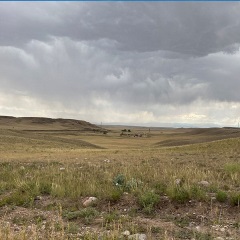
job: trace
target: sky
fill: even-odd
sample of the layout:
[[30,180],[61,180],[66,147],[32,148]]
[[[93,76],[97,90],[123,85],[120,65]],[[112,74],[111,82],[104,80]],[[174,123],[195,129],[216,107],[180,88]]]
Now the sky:
[[151,126],[217,126],[238,126],[240,119],[240,2],[234,2],[0,2],[0,115],[14,116],[18,117],[29,116],[59,118],[71,118],[85,120],[93,123],[142,125]]

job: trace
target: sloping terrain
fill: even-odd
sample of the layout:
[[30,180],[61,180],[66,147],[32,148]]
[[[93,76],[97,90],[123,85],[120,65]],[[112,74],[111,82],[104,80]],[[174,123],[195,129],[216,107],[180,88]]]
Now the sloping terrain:
[[[239,212],[240,194],[240,144],[239,129],[229,128],[197,129],[165,129],[131,128],[131,135],[120,135],[122,128],[112,129],[106,133],[100,128],[87,122],[74,120],[39,118],[22,118],[2,117],[0,123],[0,239],[18,240],[29,239],[49,239],[54,240],[77,239],[87,240],[102,239],[108,240],[129,239],[141,239],[135,237],[141,235],[143,239],[152,240],[164,239],[169,240],[193,239],[198,240],[212,240],[216,239],[233,240],[239,239],[240,233],[240,216]],[[85,202],[95,198],[96,202],[87,206]],[[132,234],[129,238],[122,233]]]
[[86,131],[93,130],[100,130],[101,128],[95,125],[85,121],[81,120],[68,119],[64,119],[58,118],[58,119],[34,117],[18,117],[0,116],[0,128],[3,129],[9,129],[30,130],[35,130],[33,131],[42,130],[78,130]]
[[1,144],[0,148],[11,151],[14,149],[15,151],[22,150],[27,146],[31,153],[30,149],[38,149],[39,151],[44,148],[53,149],[63,149],[70,148],[74,149],[81,148],[102,148],[96,145],[79,138],[76,139],[66,138],[67,135],[75,134],[78,135],[82,133],[88,133],[101,132],[105,130],[95,125],[85,121],[80,120],[66,119],[38,118],[40,117],[22,117],[18,118],[6,116],[0,116],[0,138]]
[[240,137],[240,129],[238,128],[204,128],[200,129],[185,129],[184,128],[185,132],[179,132],[176,129],[176,133],[171,134],[165,137],[165,139],[156,143],[155,146],[167,147],[168,146],[178,146],[192,144],[208,142],[225,139],[232,138],[236,138]]

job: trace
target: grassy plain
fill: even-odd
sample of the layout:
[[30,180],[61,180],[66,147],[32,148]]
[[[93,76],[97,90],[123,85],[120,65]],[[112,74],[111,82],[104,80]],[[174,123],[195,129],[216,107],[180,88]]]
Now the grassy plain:
[[[121,233],[127,230],[132,234],[137,233],[145,233],[149,239],[216,239],[220,236],[224,239],[240,239],[240,130],[236,128],[192,129],[182,129],[147,128],[127,127],[132,131],[127,134],[120,136],[122,128],[118,127],[108,128],[108,134],[98,127],[84,122],[65,120],[60,121],[45,119],[14,119],[2,118],[0,122],[0,239],[119,239]],[[92,206],[84,207],[82,202],[89,197],[95,197],[99,200]],[[123,235],[121,239],[128,239]],[[133,137],[137,134],[142,137]]]

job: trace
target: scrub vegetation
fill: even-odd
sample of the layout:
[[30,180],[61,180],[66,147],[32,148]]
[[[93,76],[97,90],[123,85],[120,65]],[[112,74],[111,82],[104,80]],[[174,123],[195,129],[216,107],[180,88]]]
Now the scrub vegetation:
[[[14,119],[2,118],[0,124],[0,239],[128,239],[122,232],[129,231],[131,235],[138,233],[147,235],[147,239],[213,239],[219,237],[226,239],[239,239],[240,229],[240,133],[238,128],[194,129],[183,129],[139,128],[130,127],[129,135],[124,135],[121,128],[115,127],[105,129],[92,125],[71,120],[54,120],[30,118],[26,119]],[[90,196],[98,199],[88,206],[83,204]]]

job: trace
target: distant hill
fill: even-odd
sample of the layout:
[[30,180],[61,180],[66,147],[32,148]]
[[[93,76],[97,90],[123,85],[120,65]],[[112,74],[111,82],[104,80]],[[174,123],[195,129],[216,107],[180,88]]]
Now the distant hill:
[[186,132],[181,133],[176,131],[181,130],[181,129],[177,129],[175,130],[175,134],[169,135],[168,139],[159,142],[154,145],[164,147],[169,146],[178,146],[197,143],[201,143],[215,141],[224,139],[235,138],[239,138],[240,136],[240,129],[238,128],[234,128],[226,127],[224,128],[196,128],[182,129]]
[[58,119],[39,117],[20,117],[4,116],[0,116],[0,128],[3,129],[7,129],[28,130],[32,130],[36,131],[37,130],[41,131],[48,130],[74,130],[91,131],[95,130],[101,132],[102,128],[98,126],[82,120],[67,119],[57,118]]

